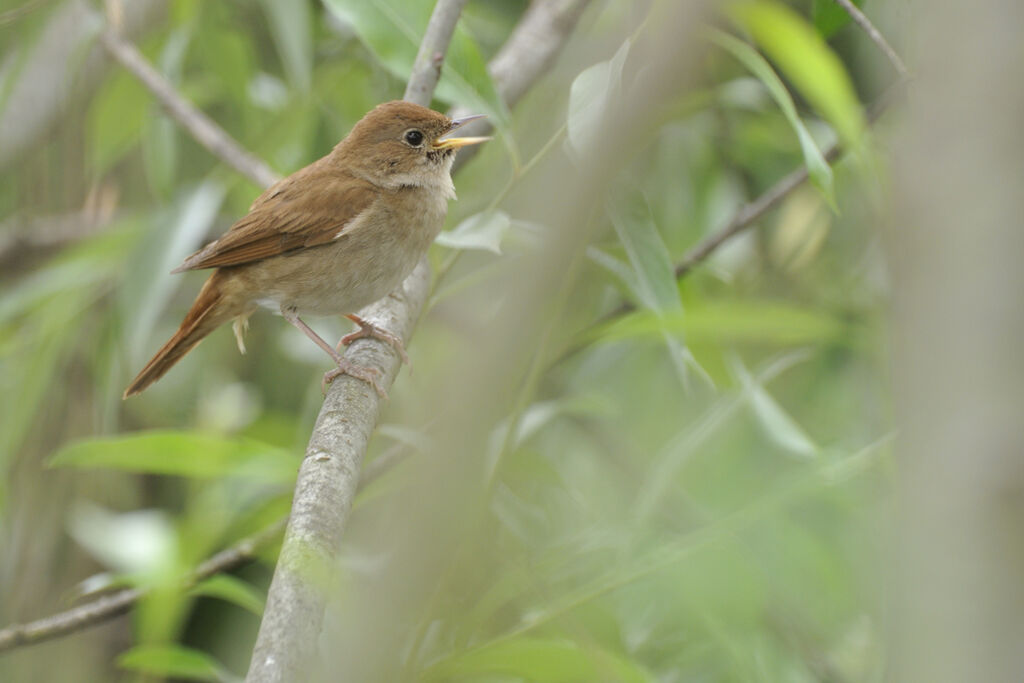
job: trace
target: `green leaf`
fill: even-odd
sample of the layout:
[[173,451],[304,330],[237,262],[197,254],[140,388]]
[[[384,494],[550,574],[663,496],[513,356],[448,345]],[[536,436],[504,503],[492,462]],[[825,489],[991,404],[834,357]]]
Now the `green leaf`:
[[128,650],[117,657],[117,664],[122,668],[152,675],[202,681],[224,681],[229,679],[224,667],[207,653],[176,645],[141,645]]
[[610,60],[596,64],[582,71],[571,84],[568,108],[567,129],[570,146],[579,156],[584,156],[594,143],[594,139],[601,126],[602,120],[609,103],[622,95],[622,73],[631,44],[627,39]]
[[308,0],[261,0],[275,45],[290,81],[302,92],[307,92],[310,88],[312,77],[313,54],[312,21]]
[[511,225],[510,217],[503,211],[499,210],[489,210],[470,216],[459,223],[454,229],[441,233],[436,240],[437,244],[456,249],[470,249],[485,250],[500,254],[502,239],[508,231]]
[[129,280],[143,285],[124,288],[122,295],[126,310],[124,336],[131,356],[137,363],[142,361],[152,352],[148,341],[152,330],[174,291],[182,282],[181,276],[170,275],[170,270],[179,264],[205,237],[217,216],[225,196],[225,187],[215,180],[208,180],[183,192],[176,202],[158,216],[156,229],[147,234],[141,250],[132,261],[134,269]]
[[[812,14],[814,26],[826,38],[830,37],[851,21],[850,15],[834,0],[814,0]],[[855,6],[860,7],[864,4],[864,0],[852,0]]]
[[138,144],[150,107],[150,95],[140,83],[126,72],[120,71],[108,80],[94,98],[88,114],[88,122],[91,160],[96,176],[102,176]]
[[787,346],[820,343],[854,343],[856,339],[843,321],[827,314],[773,301],[752,301],[712,300],[689,306],[685,312],[658,314],[647,311],[636,311],[596,332],[599,339],[605,341],[642,337],[656,338],[665,330],[684,335],[692,343],[748,343]]
[[[325,5],[337,16],[351,26],[364,44],[392,74],[404,81],[410,74],[434,2],[399,2],[395,0],[324,0]],[[508,134],[509,116],[506,106],[498,95],[476,42],[460,24],[456,29],[448,49],[445,62],[435,96],[450,103],[459,103],[488,115],[490,123],[507,139]]]
[[841,141],[850,150],[859,150],[865,124],[864,118],[850,78],[842,62],[809,23],[793,10],[772,0],[743,0],[728,7],[731,17],[751,35],[755,41],[781,69],[806,98],[835,129]]
[[658,311],[677,311],[682,309],[671,257],[658,231],[646,202],[642,197],[608,203],[607,210],[620,242],[624,248],[635,275],[641,301],[645,307]]
[[749,45],[721,31],[713,31],[712,36],[714,41],[746,66],[765,86],[784,114],[797,135],[811,181],[820,192],[832,208],[836,209],[832,170],[797,113],[795,105],[785,86],[767,61]]
[[253,440],[193,432],[163,431],[145,431],[110,437],[83,440],[68,444],[49,460],[50,467],[71,467],[83,469],[105,468],[140,473],[205,478],[235,475],[277,483],[286,483],[294,479],[299,462],[287,451]]
[[250,584],[233,576],[225,574],[218,574],[199,583],[190,590],[192,595],[218,598],[236,605],[258,616],[262,615],[265,605],[264,596]]
[[482,648],[471,650],[427,671],[428,680],[449,680],[456,677],[502,674],[539,683],[570,683],[578,681],[609,680],[642,683],[656,680],[653,676],[625,657],[593,646],[587,647],[565,640],[520,637],[512,640],[497,642]]
[[762,384],[753,378],[737,357],[732,364],[735,373],[748,393],[751,407],[759,423],[769,437],[781,448],[795,455],[803,457],[812,457],[818,455],[819,449],[810,437],[776,401],[767,391]]

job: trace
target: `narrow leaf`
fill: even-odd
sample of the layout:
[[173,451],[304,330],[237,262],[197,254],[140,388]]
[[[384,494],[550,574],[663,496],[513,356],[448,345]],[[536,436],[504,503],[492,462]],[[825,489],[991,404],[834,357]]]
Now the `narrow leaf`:
[[835,129],[847,149],[858,150],[865,126],[863,115],[850,78],[842,62],[813,27],[804,18],[788,7],[772,0],[743,0],[730,6],[729,12],[733,19],[750,34],[808,100]]
[[723,32],[715,31],[712,35],[715,42],[741,62],[763,83],[784,114],[797,135],[811,181],[835,210],[835,200],[832,170],[800,118],[793,101],[785,86],[767,61],[749,45]]
[[152,675],[200,681],[223,681],[228,679],[224,669],[214,658],[204,652],[176,645],[140,645],[121,654],[117,659],[117,664],[122,668]]
[[294,479],[297,463],[291,455],[283,450],[258,441],[193,432],[148,431],[74,442],[65,447],[52,457],[49,463],[50,467],[103,468],[143,473],[204,478],[239,475],[272,482],[285,483]]
[[450,248],[485,250],[500,254],[502,239],[508,231],[511,225],[510,217],[502,210],[492,210],[475,214],[459,223],[454,229],[441,233],[436,240],[437,243]]
[[192,595],[218,598],[236,605],[258,616],[262,615],[265,604],[263,595],[250,584],[235,577],[227,574],[219,574],[203,581],[191,589]]

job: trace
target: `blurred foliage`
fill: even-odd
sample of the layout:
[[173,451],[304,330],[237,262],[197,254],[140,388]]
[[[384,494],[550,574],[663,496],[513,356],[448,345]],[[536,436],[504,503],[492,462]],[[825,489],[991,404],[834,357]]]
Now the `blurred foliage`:
[[[628,161],[604,206],[580,207],[605,225],[575,275],[554,334],[536,345],[534,370],[493,432],[488,478],[468,515],[475,520],[418,623],[410,623],[396,666],[406,679],[484,681],[881,680],[884,671],[877,615],[881,600],[870,567],[890,429],[881,329],[887,285],[867,216],[879,189],[845,162],[829,170],[819,152],[835,139],[866,145],[860,106],[875,89],[867,69],[825,41],[855,32],[832,4],[756,2],[734,3],[703,63],[699,88],[680,97],[649,145]],[[141,398],[121,403],[122,386],[178,324],[204,275],[168,275],[182,258],[243,214],[259,189],[227,169],[178,128],[134,78],[116,67],[19,163],[0,170],[0,283],[0,464],[6,473],[0,492],[0,623],[26,620],[62,609],[74,598],[125,582],[153,588],[129,620],[0,657],[3,680],[234,680],[246,667],[274,557],[186,590],[177,579],[210,554],[282,517],[319,401],[323,354],[278,319],[257,316],[243,357],[227,329],[217,332]],[[533,172],[549,158],[592,145],[592,116],[636,76],[631,47],[644,38],[645,3],[594,2],[557,65],[512,113],[500,101],[486,68],[527,2],[470,1],[446,64],[434,108],[461,104],[488,114],[499,137],[455,179],[461,200],[450,207],[449,228],[431,254],[438,275],[434,296],[410,350],[417,373],[401,373],[370,453],[430,450],[432,389],[449,359],[451,339],[500,313],[497,275],[558,227],[537,224],[529,200]],[[338,0],[174,0],[138,44],[165,77],[244,145],[284,174],[323,156],[374,104],[400,96],[433,2]],[[728,222],[738,207],[805,162],[819,191],[801,190],[681,281],[672,272],[688,247]],[[19,74],[18,61],[64,3],[48,2],[0,26],[0,109]],[[69,217],[83,229],[57,246],[34,247],[17,232]],[[361,496],[356,519],[388,501],[388,478]],[[359,547],[347,547],[346,582],[360,582]],[[336,319],[313,324],[334,337],[346,330]],[[634,310],[606,320],[624,302]]]

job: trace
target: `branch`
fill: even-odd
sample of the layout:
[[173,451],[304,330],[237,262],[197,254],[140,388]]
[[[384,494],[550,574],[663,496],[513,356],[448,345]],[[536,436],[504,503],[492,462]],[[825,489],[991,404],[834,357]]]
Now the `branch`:
[[[675,268],[675,275],[677,279],[687,275],[694,267],[702,262],[728,240],[754,225],[763,215],[776,206],[793,191],[807,180],[809,176],[807,166],[801,165],[785,176],[754,200],[743,206],[726,226],[709,236],[687,251]],[[867,113],[868,124],[872,124],[883,114],[897,94],[901,93],[906,81],[902,79],[888,89],[869,109]],[[839,142],[835,142],[825,151],[824,158],[829,163],[835,162],[843,151]]]
[[107,52],[147,87],[160,102],[169,115],[174,119],[211,153],[261,187],[271,185],[281,178],[264,162],[248,152],[227,133],[201,111],[182,97],[175,89],[146,59],[133,44],[124,40],[112,30],[107,29],[100,35]]
[[439,0],[433,11],[417,54],[403,99],[424,106],[429,106],[433,93],[440,78],[442,67],[447,49],[462,11],[468,0]]
[[[0,630],[0,652],[57,638],[107,621],[127,612],[141,599],[149,593],[149,588],[130,588],[97,598],[89,602],[50,616],[23,624],[14,624]],[[258,552],[277,538],[285,527],[287,519],[281,519],[258,532],[213,555],[199,565],[182,583],[186,586],[191,586],[214,575],[235,569],[255,559]],[[359,492],[407,457],[412,452],[408,449],[396,449],[384,452],[364,468],[359,483]]]
[[[339,548],[341,536],[349,514],[363,456],[381,409],[380,398],[367,383],[344,375],[332,383],[317,420],[298,477],[292,510],[246,681],[302,680],[313,663],[324,614],[325,601],[323,588]],[[424,105],[428,104],[439,75],[435,64],[441,63],[464,0],[439,0],[431,17],[407,91],[409,97]],[[429,267],[424,259],[399,290],[359,314],[390,331],[407,343],[426,300],[430,281]],[[389,388],[399,369],[399,359],[390,346],[369,338],[353,343],[344,355],[360,365],[380,369],[382,385]],[[532,60],[521,53],[522,67],[514,83],[518,96],[543,73],[544,61]],[[549,20],[569,20],[569,27],[543,34],[557,36],[557,43],[545,46],[544,53],[551,56],[557,53],[577,16],[548,12]],[[583,6],[582,0],[537,2],[523,20],[539,16],[535,9],[538,5],[554,8]],[[510,86],[497,81],[499,93]]]
[[[77,104],[87,98],[101,81],[110,63],[103,49],[93,42],[102,19],[100,13],[87,0],[70,0],[51,10],[37,36],[33,30],[29,40],[20,40],[25,46],[20,55],[18,41],[12,34],[1,41],[8,48],[0,58],[0,82],[4,83],[0,104],[0,170],[7,170],[44,141],[65,115],[82,111]],[[166,12],[167,0],[135,0],[124,7],[123,22],[125,36],[141,36]],[[35,9],[31,2],[14,11]],[[3,31],[16,32],[17,28],[6,26]]]
[[851,0],[833,0],[849,14],[852,19],[868,36],[879,48],[883,52],[894,67],[901,79],[907,78],[909,73],[903,61],[870,20]]
[[[488,65],[488,70],[495,84],[498,94],[510,109],[516,104],[541,75],[547,72],[564,45],[590,0],[549,0],[532,2],[506,42]],[[492,125],[483,118],[467,125],[464,130],[466,135],[484,135],[491,131]],[[477,146],[461,149],[453,167],[453,173],[463,166],[481,149]],[[454,119],[474,112],[457,106],[450,114]]]

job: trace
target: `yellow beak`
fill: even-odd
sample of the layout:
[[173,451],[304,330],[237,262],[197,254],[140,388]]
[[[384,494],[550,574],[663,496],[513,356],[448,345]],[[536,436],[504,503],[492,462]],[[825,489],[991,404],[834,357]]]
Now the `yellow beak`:
[[[437,150],[448,149],[455,149],[488,141],[492,137],[455,137],[437,140],[432,144],[433,148]],[[472,115],[453,120],[449,132],[456,129],[469,122],[484,117],[484,115]]]
[[491,137],[458,137],[454,138],[448,138],[436,141],[433,145],[434,150],[439,150],[451,148],[460,148],[466,146],[477,144],[491,140]]

